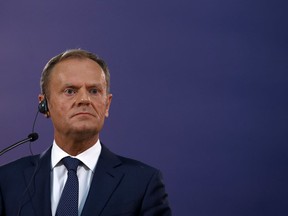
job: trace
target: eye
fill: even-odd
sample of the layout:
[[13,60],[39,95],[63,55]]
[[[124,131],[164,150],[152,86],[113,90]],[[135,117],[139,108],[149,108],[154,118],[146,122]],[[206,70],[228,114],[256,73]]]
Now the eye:
[[90,94],[94,94],[93,95],[98,93],[98,89],[94,88],[89,90]]
[[76,90],[72,88],[68,88],[64,90],[64,93],[67,95],[72,95],[76,93]]

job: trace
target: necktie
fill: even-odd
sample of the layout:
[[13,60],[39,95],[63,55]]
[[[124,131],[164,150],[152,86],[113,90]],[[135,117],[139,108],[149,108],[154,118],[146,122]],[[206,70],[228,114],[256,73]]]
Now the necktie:
[[79,159],[73,158],[72,158],[68,156],[68,157],[63,158],[62,161],[68,171],[68,175],[67,180],[62,193],[56,212],[56,216],[78,216],[78,202],[79,186],[77,174],[77,168],[80,163]]

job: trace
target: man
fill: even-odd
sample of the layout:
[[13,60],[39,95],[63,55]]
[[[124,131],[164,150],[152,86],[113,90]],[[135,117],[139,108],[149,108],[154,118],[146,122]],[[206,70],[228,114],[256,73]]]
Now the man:
[[[54,141],[52,146],[46,151],[40,155],[26,157],[15,161],[0,168],[0,216],[6,216],[23,215],[27,216],[70,215],[95,216],[99,215],[104,216],[120,215],[169,216],[171,213],[161,176],[159,171],[138,161],[118,156],[108,150],[105,146],[100,143],[99,134],[103,126],[105,118],[108,117],[112,96],[110,92],[110,75],[105,62],[91,52],[80,50],[69,50],[51,59],[44,68],[41,79],[41,93],[39,97],[39,111],[45,114],[52,121],[54,128]],[[74,168],[70,168],[70,163],[76,164]]]

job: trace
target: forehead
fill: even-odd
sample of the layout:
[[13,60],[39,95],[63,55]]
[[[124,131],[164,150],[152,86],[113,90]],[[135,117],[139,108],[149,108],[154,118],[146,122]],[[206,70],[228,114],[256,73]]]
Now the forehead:
[[89,82],[87,81],[94,82],[105,82],[105,74],[103,70],[98,63],[90,59],[86,58],[70,58],[62,61],[55,65],[51,72],[51,82],[55,83],[63,81],[70,82],[84,82],[82,81]]

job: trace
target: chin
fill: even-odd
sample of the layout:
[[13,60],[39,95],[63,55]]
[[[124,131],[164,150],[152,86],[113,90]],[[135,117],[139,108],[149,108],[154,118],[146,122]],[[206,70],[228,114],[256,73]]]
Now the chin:
[[98,130],[94,127],[91,127],[84,126],[80,127],[74,128],[73,132],[76,133],[94,133],[92,132],[96,133],[97,131]]
[[89,131],[88,129],[82,130],[84,129],[80,130],[80,129],[78,130],[74,130],[70,132],[72,133],[70,133],[72,136],[73,137],[76,139],[80,139],[80,140],[85,139],[94,138],[92,137],[98,136],[99,132],[98,134],[97,130],[93,129],[95,130],[90,129]]
[[86,134],[95,135],[99,134],[99,133],[102,128],[102,126],[100,125],[96,125],[95,122],[92,124],[88,121],[84,122],[78,122],[78,124],[75,124],[71,125],[70,130],[70,134],[76,134],[77,136],[81,136]]

